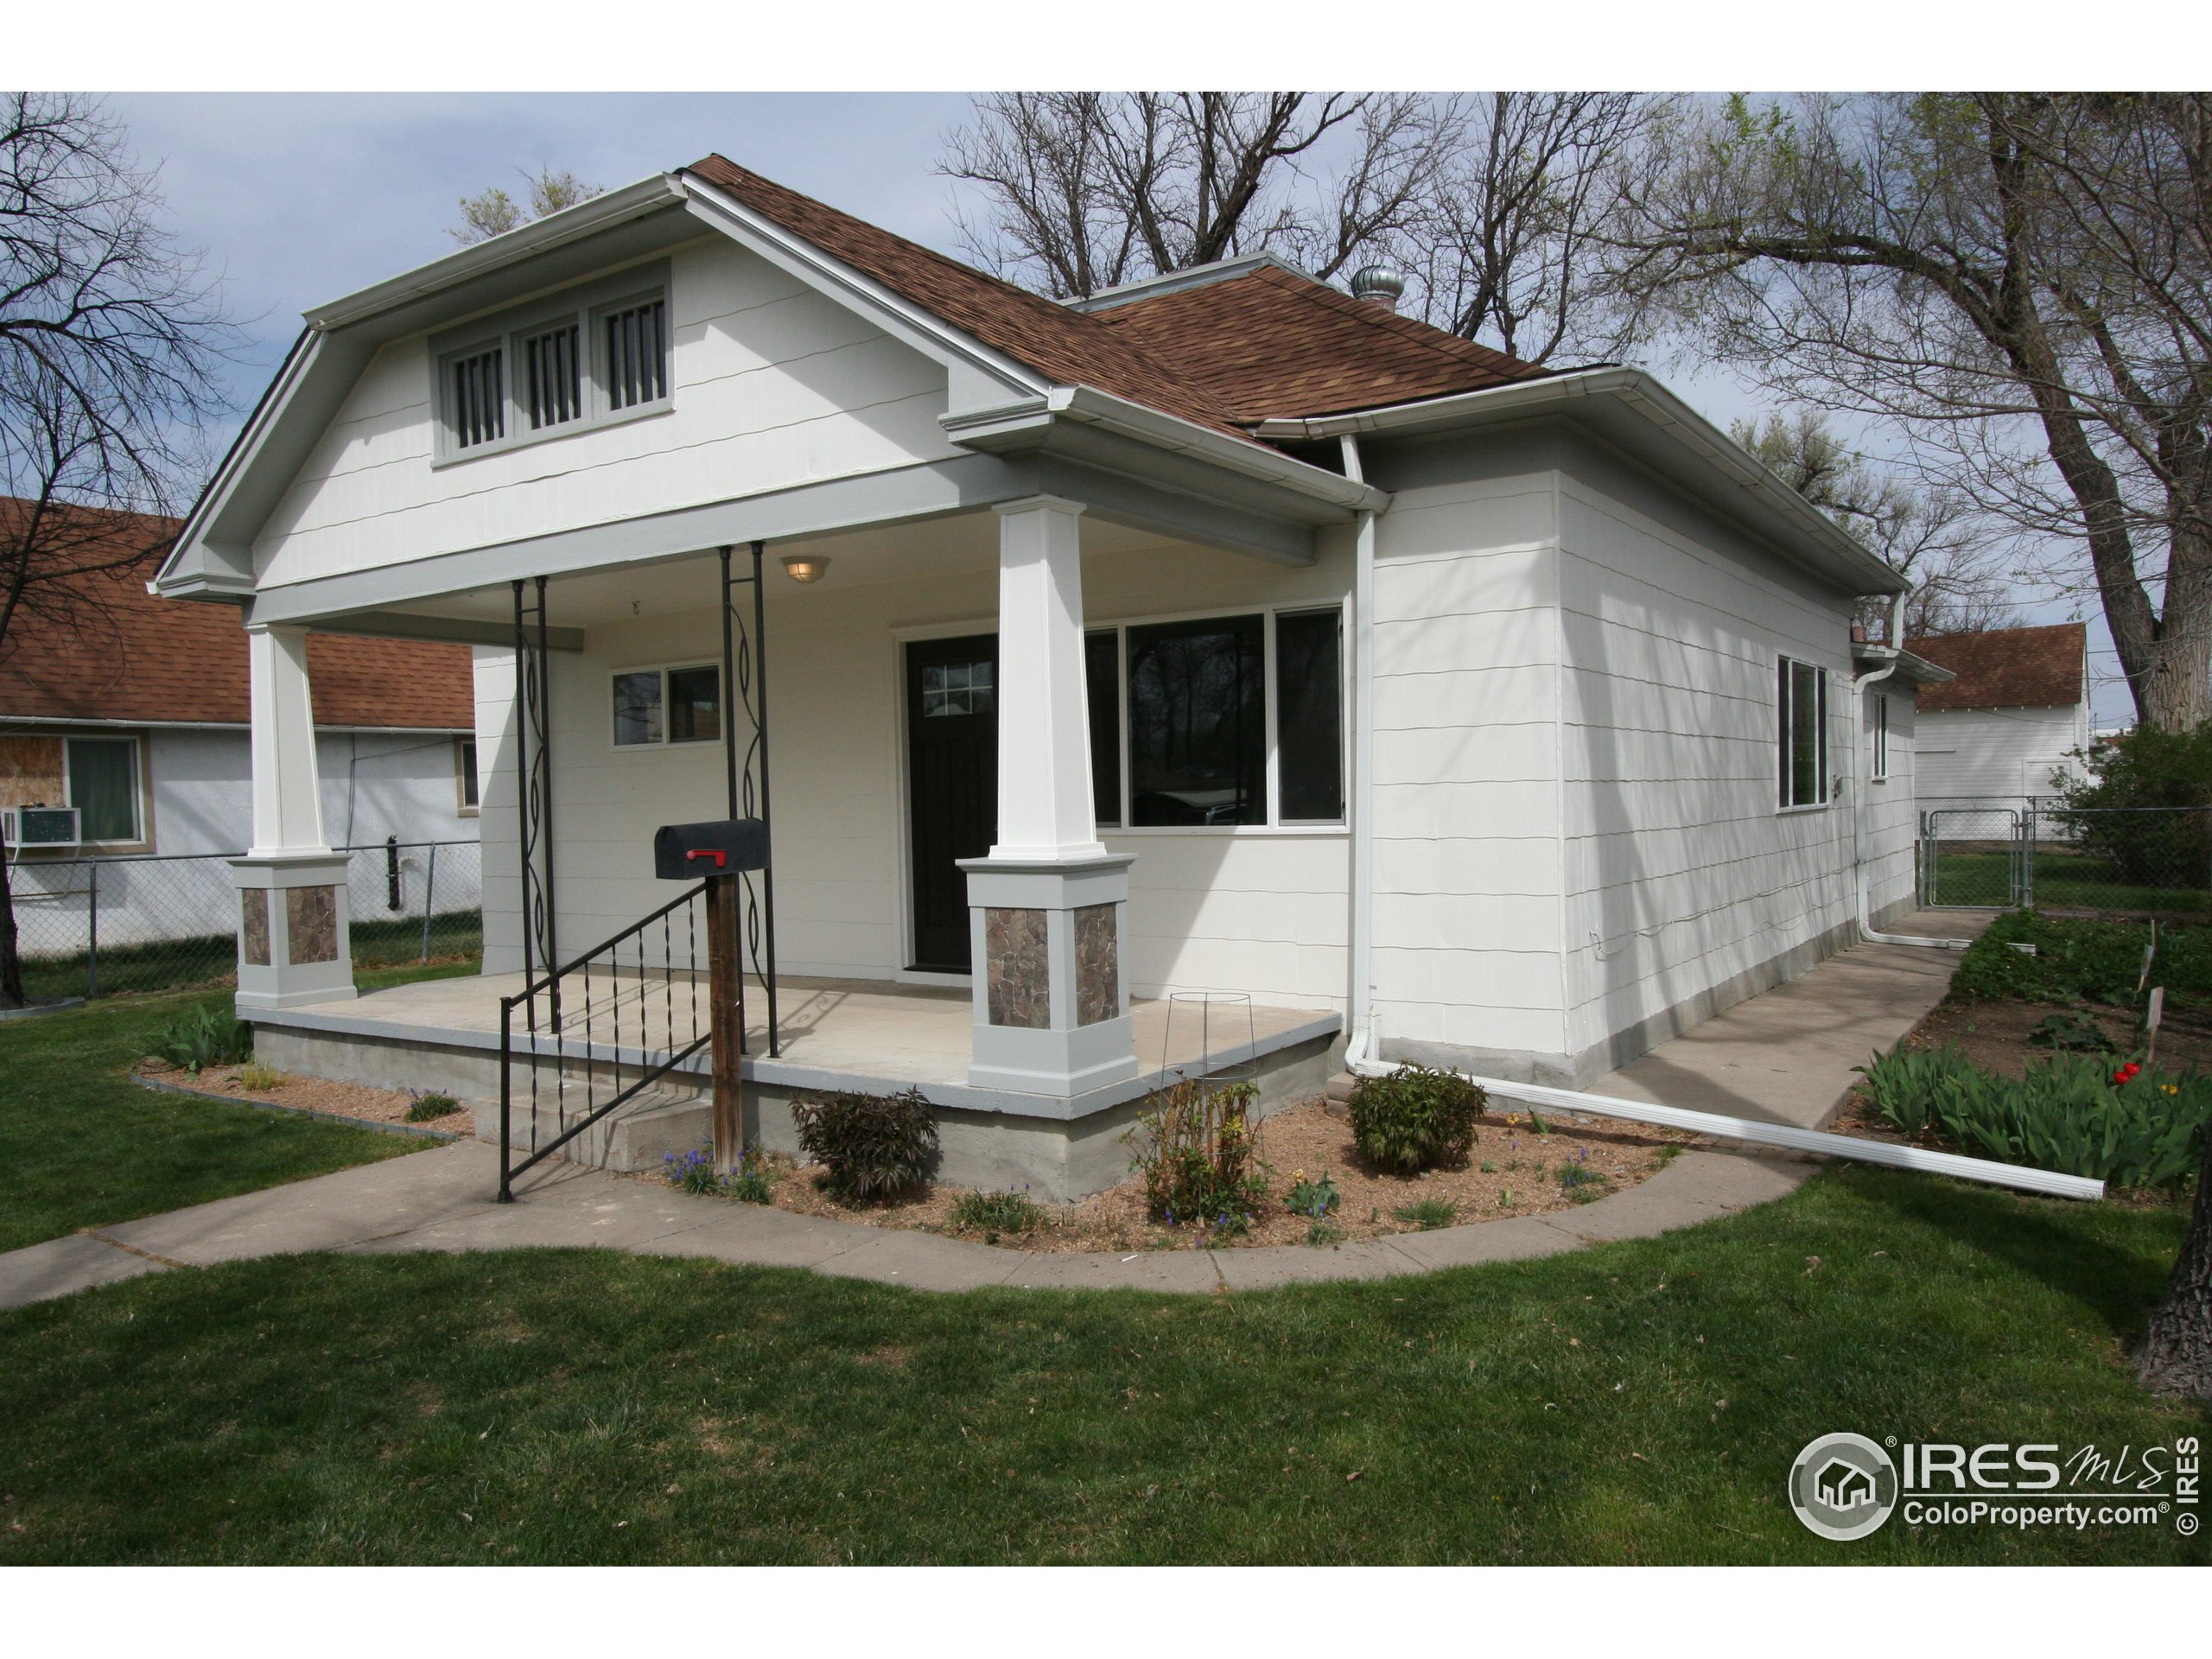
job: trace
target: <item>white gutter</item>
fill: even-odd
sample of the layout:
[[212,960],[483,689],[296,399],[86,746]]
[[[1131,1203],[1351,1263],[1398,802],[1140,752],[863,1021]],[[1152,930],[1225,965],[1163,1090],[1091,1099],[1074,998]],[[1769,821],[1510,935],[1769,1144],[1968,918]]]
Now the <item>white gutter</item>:
[[[1373,737],[1374,598],[1376,511],[1362,510],[1356,531],[1353,620],[1353,710],[1350,968],[1347,1009],[1351,1027],[1344,1061],[1349,1070],[1370,1063],[1376,1048],[1372,1000]],[[1339,435],[1344,474],[1350,480],[1364,482],[1357,437],[1350,432]]]
[[1883,667],[1853,678],[1850,722],[1852,759],[1853,880],[1856,900],[1856,918],[1860,936],[1867,942],[1963,951],[1972,944],[1967,939],[1925,938],[1879,931],[1873,927],[1865,863],[1866,838],[1864,816],[1868,791],[1861,753],[1866,689],[1894,675],[1901,658],[1902,620],[1906,594],[1893,594],[1885,636],[1891,654]]
[[[2103,1181],[1916,1147],[1684,1109],[1628,1102],[1575,1091],[1463,1074],[1490,1094],[1554,1110],[1606,1116],[1798,1152],[2004,1186],[2053,1197],[2096,1202],[2104,1197]],[[1382,1077],[1400,1069],[1399,1065],[1368,1063],[1347,1065],[1359,1077]]]

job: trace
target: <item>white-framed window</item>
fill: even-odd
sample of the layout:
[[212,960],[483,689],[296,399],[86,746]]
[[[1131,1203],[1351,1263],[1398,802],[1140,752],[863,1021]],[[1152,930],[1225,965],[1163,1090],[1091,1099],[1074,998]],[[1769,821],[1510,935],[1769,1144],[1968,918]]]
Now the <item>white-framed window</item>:
[[435,461],[441,465],[613,423],[658,413],[671,407],[671,335],[668,317],[668,275],[664,265],[590,283],[524,308],[451,331],[432,340],[438,438]]
[[471,736],[456,738],[454,745],[458,812],[461,817],[478,816],[480,807],[480,778],[478,771],[476,740]]
[[145,839],[139,739],[125,736],[69,737],[64,742],[65,804],[79,809],[80,842],[89,844],[139,844]]
[[1344,821],[1345,721],[1342,606],[1280,608],[1114,625],[1086,634],[1086,672],[1096,819],[1103,830],[1341,825]]
[[1778,658],[1777,684],[1779,808],[1785,810],[1825,805],[1830,798],[1827,766],[1827,671],[1821,666],[1783,657]]
[[618,671],[611,676],[612,739],[617,748],[639,748],[721,741],[723,734],[720,666],[714,663],[648,667]]
[[1872,766],[1871,777],[1873,781],[1887,781],[1890,776],[1889,743],[1890,728],[1890,699],[1878,690],[1873,696],[1871,713],[1872,739],[1871,745]]

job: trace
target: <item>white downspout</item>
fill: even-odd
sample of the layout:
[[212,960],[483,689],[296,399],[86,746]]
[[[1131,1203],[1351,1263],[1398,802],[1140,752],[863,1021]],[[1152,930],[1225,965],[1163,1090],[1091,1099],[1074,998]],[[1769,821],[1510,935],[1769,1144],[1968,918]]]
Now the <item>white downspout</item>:
[[[1376,531],[1374,511],[1361,511],[1357,524],[1353,605],[1351,838],[1350,963],[1347,1011],[1351,1029],[1345,1050],[1345,1066],[1355,1072],[1376,1052],[1371,988],[1373,829],[1373,630]],[[1345,477],[1364,482],[1357,437],[1348,431],[1339,436]]]
[[1923,938],[1878,931],[1871,921],[1871,900],[1865,868],[1866,835],[1863,815],[1869,792],[1861,752],[1866,716],[1865,694],[1867,688],[1894,675],[1902,647],[1902,623],[1906,594],[1893,594],[1885,639],[1893,654],[1885,666],[1853,679],[1851,705],[1853,881],[1858,927],[1862,938],[1868,942],[1963,951],[1972,943],[1966,939]]

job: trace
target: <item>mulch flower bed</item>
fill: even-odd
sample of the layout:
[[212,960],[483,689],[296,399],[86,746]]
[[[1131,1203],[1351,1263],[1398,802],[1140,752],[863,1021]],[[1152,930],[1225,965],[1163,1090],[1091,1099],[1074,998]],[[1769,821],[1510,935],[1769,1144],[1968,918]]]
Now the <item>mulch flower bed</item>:
[[[1487,1113],[1479,1120],[1475,1147],[1465,1167],[1405,1177],[1370,1170],[1356,1156],[1350,1124],[1317,1103],[1281,1111],[1260,1122],[1256,1135],[1259,1156],[1268,1167],[1273,1199],[1254,1214],[1249,1231],[1231,1234],[1192,1225],[1166,1226],[1147,1216],[1142,1185],[1135,1176],[1101,1193],[1065,1206],[1039,1201],[1040,1222],[1029,1230],[986,1233],[955,1227],[952,1214],[966,1190],[939,1182],[910,1197],[877,1205],[846,1205],[816,1185],[817,1172],[773,1155],[775,1208],[887,1228],[929,1230],[1027,1250],[1053,1252],[1114,1251],[1333,1243],[1573,1209],[1647,1179],[1697,1137],[1661,1128],[1592,1120],[1547,1119],[1549,1133],[1539,1135],[1525,1114]],[[1296,1180],[1332,1179],[1342,1196],[1335,1211],[1324,1219],[1287,1212],[1281,1200]],[[1560,1171],[1582,1171],[1572,1186],[1561,1183]]]
[[458,1138],[474,1138],[474,1116],[467,1108],[417,1123],[408,1123],[406,1114],[415,1097],[405,1090],[384,1090],[359,1084],[278,1074],[281,1079],[275,1087],[250,1090],[239,1081],[240,1065],[207,1066],[196,1076],[159,1058],[147,1057],[135,1067],[137,1075],[213,1096],[226,1096],[251,1103],[270,1105],[381,1125],[400,1124],[411,1130],[426,1130]]

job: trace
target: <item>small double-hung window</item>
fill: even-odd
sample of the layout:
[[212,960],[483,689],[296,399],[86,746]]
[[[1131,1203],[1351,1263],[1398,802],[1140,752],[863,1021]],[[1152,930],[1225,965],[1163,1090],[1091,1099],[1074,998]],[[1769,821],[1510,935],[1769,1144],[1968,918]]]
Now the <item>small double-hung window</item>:
[[459,460],[659,411],[671,406],[671,347],[665,267],[623,273],[434,340],[440,461]]
[[1779,658],[1777,675],[1779,805],[1783,810],[1823,805],[1829,800],[1827,740],[1827,675],[1825,668],[1785,658]]

